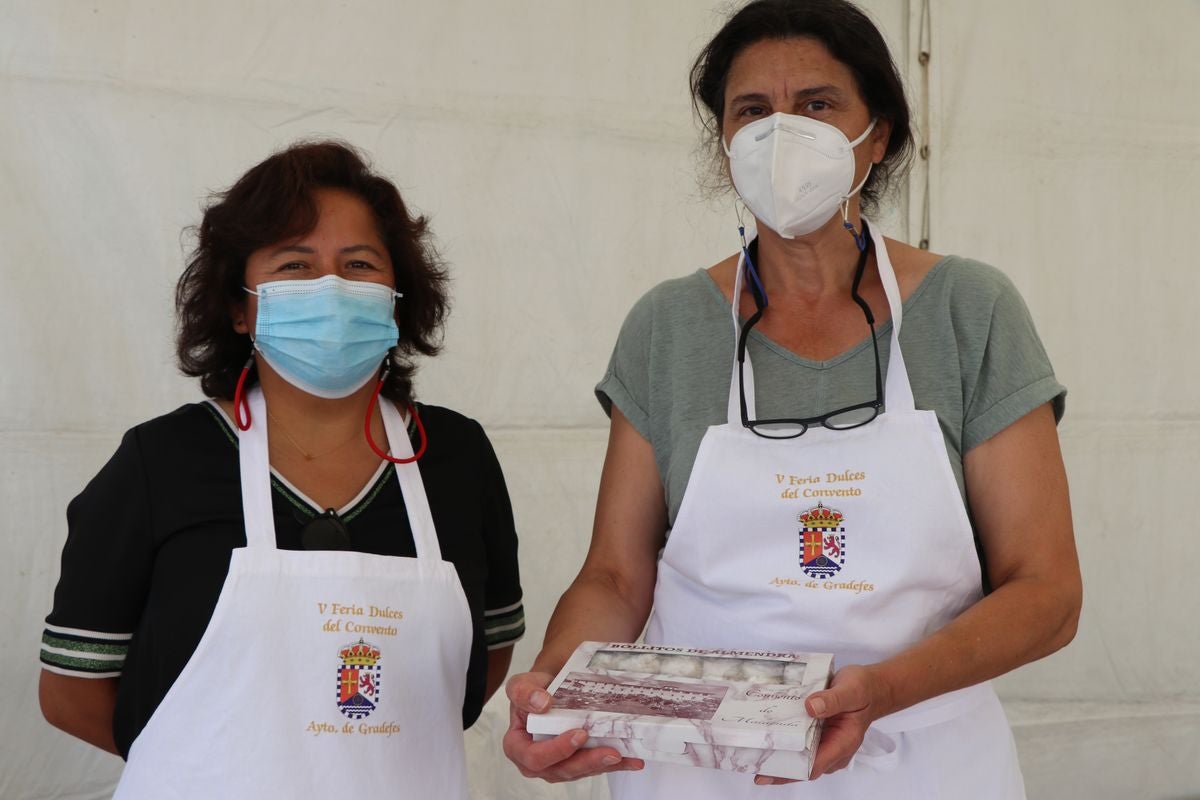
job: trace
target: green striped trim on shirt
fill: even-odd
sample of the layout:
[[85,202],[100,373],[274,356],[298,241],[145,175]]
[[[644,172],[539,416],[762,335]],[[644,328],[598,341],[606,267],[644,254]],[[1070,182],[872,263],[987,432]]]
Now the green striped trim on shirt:
[[524,636],[525,630],[525,616],[522,602],[517,603],[498,609],[484,611],[484,626],[487,649],[492,650],[511,646]]
[[100,632],[46,625],[41,642],[40,661],[48,669],[57,673],[81,677],[114,677],[121,674],[132,634]]

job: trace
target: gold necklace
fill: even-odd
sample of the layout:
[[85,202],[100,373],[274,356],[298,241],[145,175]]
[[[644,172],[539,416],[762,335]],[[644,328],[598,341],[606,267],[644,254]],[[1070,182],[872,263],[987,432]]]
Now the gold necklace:
[[286,429],[278,419],[268,409],[267,414],[270,420],[274,422],[278,429],[297,451],[304,457],[306,461],[311,461],[328,455],[344,447],[359,436],[357,432],[349,438],[337,445],[320,453],[310,453],[303,447],[299,443]]

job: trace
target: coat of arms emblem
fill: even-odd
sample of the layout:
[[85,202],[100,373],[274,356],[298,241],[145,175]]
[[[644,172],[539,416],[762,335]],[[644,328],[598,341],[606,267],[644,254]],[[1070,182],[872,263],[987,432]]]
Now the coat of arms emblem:
[[798,515],[800,544],[800,563],[804,573],[813,578],[827,579],[839,572],[845,562],[845,528],[843,524],[844,518],[842,513],[818,503],[816,507],[803,511]]
[[381,688],[381,648],[361,640],[343,647],[339,651],[340,664],[338,668],[337,689],[337,705],[341,713],[353,720],[363,719],[375,710],[380,700]]

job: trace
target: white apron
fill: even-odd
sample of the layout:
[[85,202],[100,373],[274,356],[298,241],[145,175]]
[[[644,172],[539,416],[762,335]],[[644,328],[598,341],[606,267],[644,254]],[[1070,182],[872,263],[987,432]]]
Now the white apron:
[[[835,666],[879,662],[929,635],[981,598],[981,574],[972,532],[934,411],[917,411],[898,339],[902,318],[900,294],[881,233],[872,226],[876,258],[893,320],[885,393],[886,411],[866,426],[842,432],[814,426],[796,440],[767,440],[741,425],[736,355],[730,389],[727,424],[709,427],[701,443],[677,520],[659,563],[653,611],[646,634],[647,642],[716,648],[805,650],[835,653]],[[935,698],[875,722],[850,768],[811,782],[759,788],[747,774],[647,762],[644,772],[612,774],[610,783],[615,800],[686,798],[690,800],[778,797],[858,800],[883,798],[1005,800],[1025,797],[1011,732],[989,682]],[[750,419],[755,418],[753,371],[748,353],[745,362],[745,390]],[[733,298],[741,297],[742,266],[740,262]],[[736,301],[733,305],[735,344],[740,325]]]
[[[443,561],[417,463],[396,465],[416,550],[416,559],[340,551],[305,552],[277,549],[272,509],[266,426],[261,422],[239,436],[241,478],[247,545],[232,552],[229,571],[209,625],[191,658],[130,749],[128,762],[114,796],[115,800],[146,800],[371,797],[464,800],[467,796],[461,715],[472,634],[468,605],[453,564]],[[390,402],[379,404],[392,451],[403,458],[413,454],[403,419]],[[248,394],[253,420],[267,420],[261,389]]]

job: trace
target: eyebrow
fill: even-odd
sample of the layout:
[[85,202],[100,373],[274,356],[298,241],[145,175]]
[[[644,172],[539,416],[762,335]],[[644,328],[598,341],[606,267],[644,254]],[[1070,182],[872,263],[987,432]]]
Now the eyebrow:
[[[290,253],[309,254],[315,254],[315,249],[311,247],[300,245],[288,245],[275,249],[269,256],[273,258],[281,255]],[[372,254],[379,258],[383,258],[382,254],[375,248],[368,244],[357,244],[342,248],[339,252],[344,255],[362,252],[367,252]]]
[[357,244],[340,249],[340,254],[348,254],[360,252],[367,252],[372,254],[379,258],[383,258],[383,254],[379,252],[376,248],[368,244]]
[[[829,95],[839,99],[843,97],[843,91],[837,87],[830,85],[823,85],[797,90],[792,95],[794,99],[802,99],[818,95]],[[771,97],[762,93],[747,93],[735,97],[730,101],[731,105],[743,102],[768,102]]]

